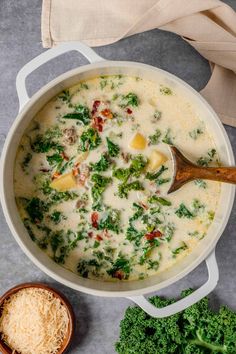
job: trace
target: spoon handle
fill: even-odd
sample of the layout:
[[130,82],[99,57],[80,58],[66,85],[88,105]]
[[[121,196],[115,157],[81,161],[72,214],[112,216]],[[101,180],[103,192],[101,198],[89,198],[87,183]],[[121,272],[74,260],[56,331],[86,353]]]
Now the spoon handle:
[[193,179],[205,179],[223,182],[236,184],[236,167],[205,167],[207,168],[201,167],[197,167],[192,169],[192,175]]

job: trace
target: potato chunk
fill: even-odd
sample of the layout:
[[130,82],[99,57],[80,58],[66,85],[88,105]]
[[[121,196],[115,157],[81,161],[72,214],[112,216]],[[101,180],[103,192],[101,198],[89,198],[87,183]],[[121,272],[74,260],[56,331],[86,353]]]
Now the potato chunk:
[[75,188],[76,186],[76,180],[71,171],[53,180],[50,185],[51,188],[55,189],[60,192],[66,191],[72,188]]
[[160,166],[167,161],[167,157],[161,152],[156,150],[153,150],[149,158],[149,162],[147,167],[148,171],[154,171]]
[[142,150],[145,149],[146,145],[147,142],[145,137],[141,134],[140,133],[136,133],[134,137],[132,139],[129,145],[130,145],[130,148],[138,150]]

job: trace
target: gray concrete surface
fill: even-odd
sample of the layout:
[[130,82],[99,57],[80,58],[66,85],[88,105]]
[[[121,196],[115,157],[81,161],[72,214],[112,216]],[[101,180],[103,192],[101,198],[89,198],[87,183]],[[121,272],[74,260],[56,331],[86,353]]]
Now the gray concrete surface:
[[[36,281],[44,282],[54,286],[62,291],[70,300],[75,311],[78,324],[72,347],[69,353],[98,354],[114,354],[114,342],[118,339],[119,329],[119,323],[123,316],[125,308],[129,305],[130,301],[123,299],[93,297],[85,294],[79,293],[59,284],[40,271],[23,253],[12,237],[1,211],[0,212],[0,295],[9,288],[21,282]],[[41,0],[0,0],[0,144],[2,148],[6,134],[18,112],[18,102],[15,87],[15,78],[18,71],[24,64],[44,50],[40,41],[40,26]],[[158,30],[153,30],[121,41],[112,45],[98,48],[95,50],[106,59],[131,60],[150,64],[173,73],[186,81],[199,91],[206,83],[211,75],[208,64],[196,51],[176,35]],[[220,270],[220,280],[217,287],[210,297],[214,306],[224,303],[236,309],[236,238],[235,231],[236,207],[235,203],[228,225],[217,246],[217,257]],[[79,65],[85,64],[87,60],[74,53],[69,53],[45,65],[30,76],[28,83],[29,90],[31,94],[47,82],[59,74]],[[169,295],[178,295],[182,289],[190,287],[196,288],[206,280],[207,275],[205,265],[201,264],[196,270],[174,285],[163,290],[158,294]],[[236,128],[226,127],[227,131],[235,152],[236,148]],[[228,0],[227,3],[236,8],[236,0]]]

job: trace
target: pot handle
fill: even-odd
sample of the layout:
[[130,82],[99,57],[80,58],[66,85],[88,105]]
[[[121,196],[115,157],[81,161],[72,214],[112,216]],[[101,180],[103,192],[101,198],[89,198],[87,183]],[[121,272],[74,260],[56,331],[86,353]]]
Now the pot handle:
[[70,51],[77,51],[89,60],[90,63],[93,63],[103,61],[104,59],[98,55],[95,51],[86,45],[80,42],[66,42],[59,45],[42,53],[33,59],[24,66],[21,69],[18,73],[16,79],[16,88],[19,100],[20,111],[29,99],[27,92],[25,83],[27,76],[39,67],[47,62],[60,55]]
[[215,254],[215,248],[212,253],[207,257],[206,261],[208,272],[208,279],[206,283],[202,285],[199,289],[195,290],[193,293],[174,303],[163,308],[158,308],[153,305],[143,296],[137,296],[129,297],[129,299],[136,303],[139,306],[148,314],[153,317],[158,318],[162,318],[170,316],[175,314],[187,308],[196,303],[211,292],[216,287],[219,277],[219,272]]

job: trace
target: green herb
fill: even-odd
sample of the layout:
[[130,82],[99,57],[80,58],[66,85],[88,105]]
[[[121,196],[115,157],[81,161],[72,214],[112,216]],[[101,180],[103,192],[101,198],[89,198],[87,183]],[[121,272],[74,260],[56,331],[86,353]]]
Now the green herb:
[[83,89],[88,90],[89,88],[89,87],[86,83],[82,82],[80,84],[80,88]]
[[60,223],[62,219],[65,219],[65,216],[61,213],[63,212],[58,211],[54,211],[51,215],[50,213],[50,218],[55,224],[59,224]]
[[[164,318],[156,318],[152,317],[146,313],[139,307],[135,306],[131,306],[126,310],[124,318],[120,324],[120,337],[115,346],[116,352],[120,354],[214,354],[218,354],[223,353],[228,354],[232,354],[236,353],[236,313],[225,306],[221,306],[218,312],[213,312],[209,307],[209,300],[205,297],[194,305],[174,315]],[[176,300],[172,299],[168,300],[157,296],[148,299],[155,307],[160,308],[173,304]],[[182,298],[191,294],[194,291],[190,289],[182,292]]]
[[62,164],[64,160],[63,156],[61,154],[57,153],[54,154],[46,157],[46,158],[50,166],[55,167],[58,169]]
[[38,190],[43,192],[43,194],[47,195],[51,193],[54,190],[50,187],[51,179],[51,175],[48,173],[42,172],[40,173],[35,175],[34,178],[33,177],[36,187]]
[[159,141],[161,135],[161,131],[158,129],[157,128],[154,134],[149,136],[148,139],[148,145],[156,145],[160,142]]
[[31,147],[34,152],[41,153],[47,152],[50,150],[55,150],[59,152],[63,151],[64,148],[59,144],[58,139],[58,138],[62,136],[62,133],[58,126],[49,129],[43,134],[38,134],[33,142],[31,142]]
[[98,229],[101,230],[107,230],[105,229],[115,232],[117,235],[120,231],[120,211],[115,209],[112,209],[108,210],[106,215],[101,219],[98,225]]
[[130,176],[130,172],[129,168],[127,169],[121,168],[117,168],[119,169],[113,170],[113,174],[112,175],[116,178],[124,182],[128,182],[126,181],[128,180]]
[[140,181],[133,181],[129,183],[127,183],[128,179],[131,177],[139,177],[144,170],[145,167],[147,163],[147,160],[143,155],[139,154],[134,157],[131,162],[130,167],[126,169],[120,168],[113,171],[113,176],[117,178],[123,182],[122,184],[119,184],[118,189],[118,196],[122,198],[127,198],[128,196],[128,192],[132,190],[143,190],[144,188]]
[[160,169],[157,172],[153,173],[148,172],[146,175],[146,178],[149,180],[157,180],[159,176],[160,177],[164,171],[168,170],[168,168],[163,165],[162,165]]
[[107,86],[108,82],[108,80],[106,79],[102,79],[100,82],[100,87],[102,90]]
[[93,174],[91,178],[92,183],[93,181],[93,186],[91,190],[92,197],[93,201],[93,206],[91,207],[95,210],[101,209],[100,208],[100,204],[103,192],[104,192],[107,186],[112,180],[110,177],[105,177],[101,175],[97,174]]
[[199,231],[196,230],[192,232],[188,232],[188,235],[194,237],[198,237],[199,235]]
[[33,242],[36,242],[37,239],[34,233],[30,224],[30,223],[29,219],[25,218],[24,221],[24,225],[27,230],[28,233],[30,237]]
[[[146,247],[145,247],[142,249],[143,253],[139,260],[139,264],[142,265],[146,262],[147,258],[150,256],[151,252],[155,246],[149,245]],[[148,269],[150,269],[149,267]]]
[[32,150],[37,153],[43,153],[48,152],[51,150],[55,150],[59,152],[63,151],[64,149],[61,145],[50,138],[48,138],[44,135],[37,135],[34,141],[31,145]]
[[129,220],[130,223],[138,219],[142,216],[144,212],[144,208],[140,205],[136,203],[133,203],[133,208],[135,209],[135,213],[133,215]]
[[199,214],[199,212],[203,211],[205,209],[205,205],[200,203],[201,202],[197,199],[194,199],[192,204],[193,212],[193,213],[195,216]]
[[64,102],[68,104],[72,103],[71,102],[72,95],[71,97],[69,90],[65,90],[57,97],[60,99]]
[[25,171],[29,165],[30,162],[32,158],[32,154],[31,153],[27,153],[24,158],[21,164],[21,167],[23,171]]
[[166,183],[170,182],[170,178],[164,178],[166,179],[162,178],[159,178],[161,179],[157,179],[156,182],[157,186],[159,186]]
[[112,101],[116,101],[120,95],[116,93],[116,95],[115,93],[112,97]]
[[172,129],[168,128],[163,139],[162,138],[162,142],[167,144],[169,145],[173,145],[173,139],[175,138],[171,137],[171,130]]
[[67,230],[66,236],[67,237],[63,236],[65,242],[65,238],[69,239],[68,240],[67,244],[63,243],[63,246],[61,246],[54,256],[54,260],[58,263],[64,264],[66,259],[71,251],[76,248],[79,241],[85,239],[87,234],[87,232],[86,231],[82,229],[82,230],[76,233],[70,230]]
[[138,154],[132,158],[131,164],[129,168],[130,170],[130,174],[135,177],[140,177],[141,174],[144,170],[146,166],[148,161],[147,158],[140,154]]
[[125,256],[120,255],[113,264],[111,268],[108,270],[107,271],[108,275],[112,276],[113,277],[117,277],[117,272],[121,272],[124,274],[124,278],[127,279],[129,278],[129,275],[131,271],[131,266],[129,260],[124,257]]
[[160,88],[160,93],[164,95],[172,95],[173,94],[172,90],[168,87],[161,85]]
[[119,154],[120,150],[119,146],[111,141],[107,136],[106,140],[108,149],[108,153],[111,157],[115,157]]
[[77,198],[78,198],[78,194],[76,192],[68,191],[62,192],[58,192],[54,190],[52,190],[52,192],[49,197],[50,203],[55,204],[59,203],[63,201],[73,200]]
[[209,221],[213,221],[215,216],[215,212],[213,211],[208,211],[208,213],[207,213]]
[[100,242],[96,240],[95,241],[93,247],[94,248],[98,248],[100,246]]
[[80,105],[76,105],[75,107],[74,105],[75,110],[74,112],[65,114],[62,118],[65,119],[74,119],[79,121],[85,125],[88,125],[91,121],[91,117],[89,109],[87,106]]
[[126,231],[126,239],[131,242],[135,242],[134,243],[137,247],[140,246],[141,240],[143,237],[145,233],[146,232],[141,231],[138,231],[133,225],[129,225],[129,226]]
[[36,223],[41,222],[43,219],[45,212],[49,211],[48,210],[48,206],[45,202],[38,198],[34,197],[28,203],[26,207],[26,210],[30,218],[31,222]]
[[172,238],[174,234],[175,230],[175,226],[173,224],[169,223],[168,224],[162,227],[161,231],[163,232],[163,236],[162,237],[165,241],[170,242],[170,241]]
[[184,217],[190,219],[194,217],[193,213],[182,203],[181,203],[179,207],[176,211],[175,213],[179,218],[183,218]]
[[207,185],[207,183],[201,179],[198,179],[194,181],[195,185],[196,185],[201,188],[206,189]]
[[80,138],[81,143],[80,148],[81,151],[85,151],[92,150],[96,149],[101,143],[101,139],[96,129],[92,128],[88,128],[87,130],[83,132]]
[[216,150],[214,149],[212,149],[207,152],[207,156],[205,157],[201,157],[197,160],[197,164],[200,166],[208,166],[211,161],[212,163],[214,156],[215,158],[216,153]]
[[189,132],[189,136],[194,140],[196,140],[199,136],[199,135],[203,134],[203,132],[201,128],[196,128],[198,129],[195,129]]
[[189,248],[188,247],[186,243],[184,242],[181,243],[183,244],[179,247],[173,250],[172,249],[172,253],[173,257],[175,257],[180,253],[185,250]]
[[121,106],[121,107],[125,108],[129,106],[137,107],[138,106],[140,102],[138,96],[134,93],[131,92],[126,95],[122,95]]
[[154,269],[156,272],[158,269],[160,264],[159,261],[148,260],[147,262],[148,266],[147,268],[148,270],[150,269]]
[[109,167],[111,162],[107,155],[105,154],[103,154],[98,162],[94,163],[91,163],[92,170],[97,172],[101,172],[106,171]]
[[136,180],[138,181],[135,181],[128,183],[119,184],[118,189],[118,196],[121,198],[126,198],[128,197],[128,193],[132,190],[136,190],[134,191],[140,190],[144,190],[144,188],[140,181]]
[[157,195],[154,195],[148,198],[148,202],[151,204],[158,203],[164,206],[170,206],[171,204],[171,202],[164,198],[156,196]]
[[78,272],[82,277],[87,278],[88,276],[89,271],[87,262],[88,261],[82,260],[78,262],[77,269]]
[[149,214],[144,214],[141,219],[142,223],[146,225],[146,232],[149,233],[153,232],[156,228],[158,224],[161,224],[161,219],[160,221],[156,214],[151,214],[151,213]]
[[155,122],[159,120],[161,118],[162,114],[162,112],[157,110],[155,110],[153,117],[153,121]]

